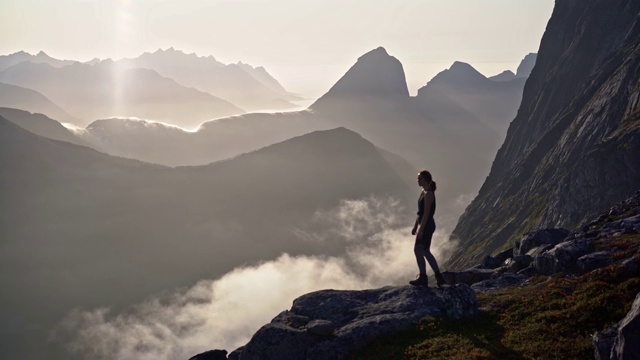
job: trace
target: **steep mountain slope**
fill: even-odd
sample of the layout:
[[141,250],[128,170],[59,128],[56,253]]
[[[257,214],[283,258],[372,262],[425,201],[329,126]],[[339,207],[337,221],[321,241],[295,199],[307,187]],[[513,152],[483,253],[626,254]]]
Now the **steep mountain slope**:
[[178,50],[171,48],[166,50],[158,50],[153,53],[145,53],[135,59],[125,59],[117,61],[118,65],[128,68],[142,68],[156,71],[161,75],[175,80],[180,84],[203,91],[230,102],[248,111],[267,110],[282,110],[298,106],[287,101],[299,99],[294,95],[289,93],[262,67],[255,68],[243,63],[224,65],[211,56],[207,57],[200,57],[195,54],[186,54]]
[[521,106],[494,161],[490,174],[476,198],[461,217],[454,234],[461,242],[460,251],[450,260],[449,267],[456,268],[472,265],[485,255],[507,246],[524,232],[545,227],[573,227],[602,211],[611,203],[619,201],[633,194],[640,184],[640,71],[640,26],[637,15],[640,10],[640,2],[628,0],[614,2],[599,0],[583,1],[563,0],[557,2],[541,43],[536,65],[525,87]]
[[125,69],[109,61],[92,65],[76,63],[60,68],[55,68],[46,64],[20,63],[0,72],[0,81],[38,91],[84,122],[75,124],[83,126],[96,119],[118,116],[137,117],[165,121],[188,128],[196,127],[206,120],[243,113],[243,110],[226,101],[192,88],[187,88],[168,78],[163,77],[154,71],[145,69]]
[[[3,190],[0,205],[3,216],[0,222],[0,303],[5,324],[1,341],[10,341],[20,333],[33,341],[21,343],[39,356],[47,352],[44,341],[51,326],[74,307],[120,306],[134,302],[156,292],[192,283],[203,278],[214,278],[240,264],[274,258],[284,252],[292,254],[339,254],[346,246],[338,240],[318,242],[296,239],[294,229],[305,228],[316,211],[333,209],[344,199],[358,199],[370,196],[393,196],[405,203],[412,202],[415,195],[375,146],[349,130],[339,129],[309,134],[228,160],[206,166],[170,168],[109,156],[84,147],[35,136],[0,117],[0,186]],[[2,354],[2,357],[17,356],[26,354]]]
[[18,86],[0,83],[0,106],[7,107],[29,111],[35,113],[42,113],[61,122],[72,123],[78,123],[79,121],[53,102],[43,95],[33,90]]

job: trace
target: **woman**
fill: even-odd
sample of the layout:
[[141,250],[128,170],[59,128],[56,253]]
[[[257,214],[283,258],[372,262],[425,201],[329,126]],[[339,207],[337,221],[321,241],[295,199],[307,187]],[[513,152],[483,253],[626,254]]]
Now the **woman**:
[[435,197],[436,183],[433,181],[432,176],[427,170],[422,170],[418,175],[417,181],[419,186],[423,188],[418,203],[417,218],[411,234],[416,236],[414,251],[420,273],[417,279],[409,282],[414,286],[428,286],[428,281],[426,273],[426,267],[425,258],[434,272],[437,282],[438,288],[445,284],[444,278],[440,272],[436,259],[430,251],[432,236],[435,230],[435,225],[434,216],[436,205]]

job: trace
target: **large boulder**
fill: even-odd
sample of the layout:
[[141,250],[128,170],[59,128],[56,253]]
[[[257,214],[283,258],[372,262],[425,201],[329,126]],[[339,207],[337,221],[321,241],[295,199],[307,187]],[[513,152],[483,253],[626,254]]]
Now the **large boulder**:
[[513,257],[513,248],[511,247],[499,253],[494,256],[487,255],[484,259],[479,268],[488,269],[494,269],[502,265],[507,260]]
[[579,258],[589,253],[591,246],[592,240],[588,239],[575,239],[560,243],[550,250],[538,255],[534,258],[533,265],[536,271],[541,274],[548,275],[560,272],[578,272],[577,261]]
[[600,268],[610,265],[612,262],[612,256],[610,251],[600,251],[598,252],[590,253],[580,257],[576,263],[580,271],[584,273]]
[[355,350],[377,339],[387,337],[410,328],[421,319],[428,316],[445,317],[460,319],[476,316],[478,305],[475,293],[466,284],[452,285],[442,289],[406,287],[389,287],[360,291],[325,290],[307,294],[295,300],[291,309],[278,315],[268,324],[259,329],[249,342],[229,355],[229,359],[241,360],[264,359],[346,359]]
[[559,228],[548,228],[524,234],[521,240],[515,244],[513,254],[516,255],[526,255],[530,250],[543,245],[557,245],[571,234],[570,230]]

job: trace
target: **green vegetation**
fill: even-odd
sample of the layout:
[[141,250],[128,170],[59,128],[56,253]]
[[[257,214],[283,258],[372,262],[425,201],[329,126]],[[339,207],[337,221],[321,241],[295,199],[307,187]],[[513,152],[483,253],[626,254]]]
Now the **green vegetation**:
[[[481,306],[481,315],[471,320],[465,321],[437,318],[424,318],[414,329],[372,344],[356,355],[355,359],[580,359],[593,358],[592,334],[611,326],[625,316],[640,289],[640,278],[631,276],[618,263],[581,276],[565,276],[558,274],[551,277],[539,276],[530,279],[526,286],[503,289],[477,295]],[[598,249],[615,249],[614,258],[621,260],[631,258],[640,265],[639,247],[640,234],[620,236],[595,245]]]

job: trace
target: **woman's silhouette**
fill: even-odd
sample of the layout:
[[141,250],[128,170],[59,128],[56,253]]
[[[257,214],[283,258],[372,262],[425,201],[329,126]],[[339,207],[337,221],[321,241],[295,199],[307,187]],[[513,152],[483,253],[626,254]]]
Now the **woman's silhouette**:
[[427,170],[422,170],[418,175],[417,181],[419,186],[423,189],[418,201],[418,207],[417,218],[414,226],[412,230],[412,235],[416,235],[414,250],[418,267],[420,272],[417,279],[409,282],[413,286],[428,286],[428,281],[426,273],[426,267],[425,258],[434,272],[437,282],[438,288],[445,284],[444,278],[440,272],[436,259],[430,251],[430,247],[433,234],[436,228],[434,218],[436,203],[435,197],[436,183],[433,181],[432,176]]

